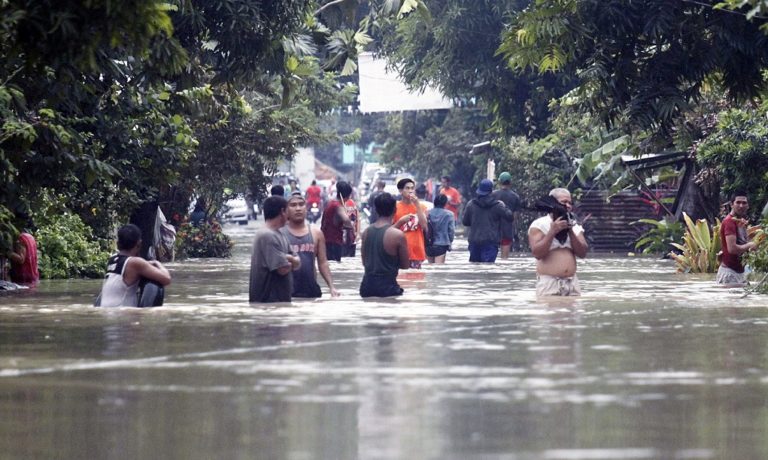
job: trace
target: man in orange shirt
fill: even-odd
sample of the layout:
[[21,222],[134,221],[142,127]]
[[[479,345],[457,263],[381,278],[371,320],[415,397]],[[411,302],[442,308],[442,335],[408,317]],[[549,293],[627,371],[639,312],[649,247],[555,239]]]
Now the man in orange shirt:
[[393,218],[394,222],[393,226],[404,232],[408,246],[408,250],[410,263],[410,268],[421,268],[422,261],[426,259],[424,236],[424,231],[427,227],[426,209],[419,201],[415,194],[415,182],[410,178],[405,178],[396,183],[402,197],[401,201],[397,202],[395,213]]
[[448,201],[444,208],[454,213],[454,220],[458,222],[458,213],[462,200],[461,195],[456,188],[451,187],[451,180],[449,176],[442,176],[441,183],[440,193],[448,197]]

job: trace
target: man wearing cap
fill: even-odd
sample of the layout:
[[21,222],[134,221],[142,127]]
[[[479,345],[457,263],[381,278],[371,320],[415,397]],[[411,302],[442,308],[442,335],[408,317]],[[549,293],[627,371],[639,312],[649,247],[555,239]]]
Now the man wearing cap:
[[280,230],[287,239],[292,252],[300,258],[300,268],[292,272],[293,280],[292,297],[309,298],[317,298],[322,296],[316,275],[318,270],[330,290],[331,297],[338,297],[339,293],[335,289],[326,253],[325,240],[323,233],[320,229],[307,224],[307,203],[299,191],[294,191],[288,199],[286,212],[287,222]]
[[446,195],[448,198],[448,202],[444,208],[454,213],[455,220],[458,221],[458,214],[462,199],[461,195],[457,189],[451,186],[451,179],[448,175],[441,177],[441,182],[440,193]]
[[[512,175],[508,172],[502,172],[499,176],[499,189],[493,192],[492,197],[503,202],[510,211],[515,212],[519,211],[522,207],[519,195],[511,189]],[[508,259],[513,240],[516,239],[516,227],[514,221],[507,221],[505,220],[501,222],[501,230],[502,236],[501,243],[501,259]]]
[[397,202],[395,213],[393,218],[394,222],[393,226],[404,232],[407,240],[410,264],[410,268],[418,269],[426,258],[424,235],[424,231],[427,227],[426,209],[419,201],[415,193],[415,183],[413,179],[409,178],[403,178],[397,182],[397,187],[401,195],[401,200]]
[[467,240],[469,244],[470,262],[477,262],[492,263],[496,260],[502,236],[501,229],[501,221],[513,221],[513,213],[504,203],[492,196],[493,182],[489,179],[483,179],[476,190],[477,197],[471,200],[465,208],[462,220],[463,225],[468,228]]
[[[582,227],[566,217],[560,216],[554,221],[552,212],[533,221],[528,231],[529,244],[536,259],[536,267],[537,279],[536,288],[538,296],[549,296],[553,295],[568,296],[580,295],[580,288],[578,279],[576,275],[576,257],[583,258],[587,255],[588,246]],[[570,213],[572,209],[572,200],[570,192],[562,187],[551,190],[549,196],[552,197]]]

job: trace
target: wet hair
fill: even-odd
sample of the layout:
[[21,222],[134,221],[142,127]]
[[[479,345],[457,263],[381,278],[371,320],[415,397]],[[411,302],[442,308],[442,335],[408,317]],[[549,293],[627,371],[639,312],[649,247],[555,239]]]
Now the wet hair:
[[273,219],[279,216],[281,212],[285,210],[287,206],[287,202],[285,198],[281,196],[276,195],[267,198],[264,202],[262,206],[265,220]]
[[317,185],[316,180],[312,180],[311,185]]
[[140,228],[133,224],[126,224],[119,229],[117,233],[117,244],[118,250],[130,250],[136,247],[136,246],[141,240],[142,234]]
[[743,196],[744,197],[748,197],[748,195],[745,190],[741,189],[737,189],[732,192],[730,198],[730,202],[733,203],[737,197]]
[[396,200],[390,193],[384,192],[376,197],[374,200],[374,205],[377,213],[379,217],[390,217],[394,214],[396,206]]
[[438,194],[435,198],[433,202],[434,206],[438,208],[443,208],[447,204],[448,198],[446,195],[442,194]]
[[446,180],[447,182],[451,182],[451,180],[450,176],[446,175],[444,175],[443,177],[442,175],[442,180]]
[[352,188],[350,184],[344,181],[341,181],[336,184],[337,195],[340,200],[349,198],[352,193]]
[[425,185],[423,184],[419,184],[417,188],[415,189],[415,193],[418,198],[423,199],[425,198],[427,193],[427,189]]
[[273,196],[283,196],[284,194],[284,187],[281,185],[273,185],[270,190],[270,194]]

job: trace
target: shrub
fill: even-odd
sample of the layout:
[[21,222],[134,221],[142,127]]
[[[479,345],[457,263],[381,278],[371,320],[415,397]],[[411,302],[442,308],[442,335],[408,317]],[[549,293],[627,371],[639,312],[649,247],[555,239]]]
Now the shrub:
[[80,217],[68,210],[60,203],[64,202],[63,198],[54,196],[44,193],[41,200],[42,206],[34,215],[38,229],[35,233],[38,247],[38,264],[41,278],[99,278],[103,276],[106,268],[106,264],[110,254],[109,249],[111,242],[95,238],[91,229],[82,221]]
[[681,254],[669,253],[670,257],[675,260],[677,271],[687,273],[715,273],[719,267],[718,254],[721,248],[719,232],[721,222],[717,220],[715,225],[711,228],[706,220],[700,219],[694,222],[687,214],[683,213],[687,229],[683,237],[683,244],[672,243],[672,246],[680,250]]
[[651,219],[640,219],[633,224],[646,224],[652,226],[636,241],[635,248],[641,250],[643,254],[667,254],[672,246],[672,244],[681,240],[684,233],[684,227],[682,223],[671,219],[663,219],[658,221]]
[[220,224],[214,221],[194,226],[187,222],[182,223],[177,231],[176,248],[176,257],[180,259],[189,258],[204,258],[211,257],[226,258],[231,256],[231,251],[233,244],[229,236],[223,233]]

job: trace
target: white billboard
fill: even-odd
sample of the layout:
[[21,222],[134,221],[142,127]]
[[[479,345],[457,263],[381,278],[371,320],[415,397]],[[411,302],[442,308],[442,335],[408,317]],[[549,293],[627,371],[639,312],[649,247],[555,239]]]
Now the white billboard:
[[381,59],[375,59],[372,53],[360,53],[358,57],[359,89],[359,109],[362,113],[385,112],[394,112],[416,110],[449,109],[453,107],[452,101],[444,97],[438,90],[428,87],[422,92],[410,92],[396,73],[391,73],[386,70],[386,61]]

